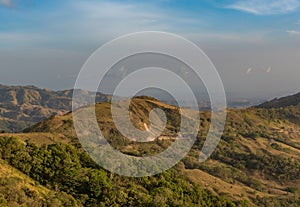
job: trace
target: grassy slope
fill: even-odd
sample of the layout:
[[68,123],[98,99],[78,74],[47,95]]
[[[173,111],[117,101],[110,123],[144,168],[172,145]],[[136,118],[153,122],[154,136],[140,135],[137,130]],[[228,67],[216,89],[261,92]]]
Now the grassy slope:
[[[23,206],[38,207],[43,205],[46,206],[69,206],[67,200],[71,203],[75,201],[71,196],[61,192],[56,192],[47,188],[43,186],[38,183],[15,168],[6,163],[6,161],[0,159],[0,206],[3,207],[8,206],[6,207]],[[76,201],[74,206],[77,206]]]
[[[245,110],[229,110],[226,127],[223,138],[211,159],[202,164],[197,161],[200,146],[206,134],[210,115],[207,113],[201,113],[202,125],[202,132],[199,136],[199,140],[187,158],[183,161],[185,165],[185,175],[187,179],[193,182],[202,184],[217,194],[225,195],[230,198],[237,200],[249,200],[251,205],[262,205],[264,201],[257,200],[257,197],[264,198],[288,200],[299,196],[297,188],[300,186],[300,174],[297,165],[300,161],[300,142],[299,107],[295,106],[282,109],[256,109],[252,108]],[[73,143],[76,139],[75,132],[72,126],[72,114],[68,114],[64,116],[55,116],[40,123],[28,130],[29,133],[14,135],[23,140],[29,139],[38,145],[47,144],[54,142]],[[133,115],[132,119],[137,127],[143,126],[141,120],[147,123],[147,113],[154,107],[159,107],[167,111],[167,116],[174,118],[171,122],[168,122],[166,134],[167,134],[176,128],[178,112],[176,108],[153,100],[136,99],[132,106]],[[124,143],[123,146],[116,146],[122,151],[138,155],[142,153],[151,153],[150,149],[154,149],[158,152],[161,151],[171,143],[168,139],[161,143],[154,142],[141,145],[129,141]],[[96,112],[100,128],[110,134],[114,127],[109,110],[111,106],[107,103],[102,103],[96,105]],[[290,164],[296,162],[295,166],[288,166],[286,174],[292,171],[296,171],[291,177],[285,178],[285,174],[280,171],[280,165],[278,165],[286,159],[290,160]],[[279,160],[268,160],[274,157]],[[289,189],[296,189],[292,193]],[[118,141],[112,143],[118,145]],[[274,161],[275,164],[271,166]]]

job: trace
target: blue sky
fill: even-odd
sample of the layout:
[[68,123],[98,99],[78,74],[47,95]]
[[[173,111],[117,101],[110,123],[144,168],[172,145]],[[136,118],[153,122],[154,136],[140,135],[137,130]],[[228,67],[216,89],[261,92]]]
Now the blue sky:
[[236,41],[249,42],[270,41],[294,38],[293,36],[300,36],[300,15],[299,11],[300,1],[296,0],[267,0],[263,1],[257,0],[218,1],[214,0],[194,0],[190,1],[168,0],[140,1],[113,1],[81,0],[77,1],[63,0],[53,0],[49,1],[41,0],[16,1],[10,0],[0,0],[2,6],[0,10],[0,34],[1,46],[8,47],[28,46],[33,47],[87,47],[126,33],[144,30],[160,30],[178,33],[189,38],[206,41]]
[[[300,90],[300,85],[296,77],[300,77],[299,67],[300,41],[300,0],[194,0],[190,1],[170,0],[139,1],[135,0],[112,1],[92,0],[0,0],[0,52],[1,72],[0,83],[9,84],[33,84],[43,87],[56,89],[72,87],[77,73],[90,53],[107,41],[125,34],[139,31],[156,30],[175,33],[183,36],[197,43],[212,58],[224,80],[224,85],[228,91],[234,91],[240,88],[240,93],[255,93],[265,88],[266,94],[289,93]],[[274,84],[284,77],[289,79],[289,83],[280,87]],[[238,87],[241,82],[247,86]],[[270,74],[269,67],[275,75]],[[271,89],[266,87],[272,85]]]

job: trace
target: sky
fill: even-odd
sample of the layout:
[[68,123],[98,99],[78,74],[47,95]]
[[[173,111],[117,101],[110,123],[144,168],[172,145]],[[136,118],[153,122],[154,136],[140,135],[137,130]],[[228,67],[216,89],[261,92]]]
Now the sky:
[[155,0],[151,1],[131,0],[24,0],[0,0],[0,83],[12,85],[34,85],[55,90],[72,88],[79,72],[88,57],[99,47],[110,40],[129,33],[144,31],[161,31],[174,33],[180,35],[197,44],[209,57],[215,65],[223,81],[226,92],[240,98],[256,97],[271,98],[277,96],[282,96],[300,91],[300,0],[193,0],[189,1],[175,0]]

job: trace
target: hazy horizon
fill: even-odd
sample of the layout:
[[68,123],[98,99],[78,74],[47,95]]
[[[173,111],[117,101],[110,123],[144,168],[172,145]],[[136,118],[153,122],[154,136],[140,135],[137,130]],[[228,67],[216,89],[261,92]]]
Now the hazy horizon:
[[298,0],[281,1],[277,0],[259,1],[255,0],[243,1],[239,0],[231,1],[190,1],[189,4],[179,1],[168,1],[156,0],[151,2],[130,0],[131,1],[81,1],[57,1],[20,1],[6,0],[0,2],[0,52],[1,72],[0,83],[7,85],[33,85],[54,90],[68,89],[73,88],[77,75],[88,57],[99,47],[105,43],[117,37],[133,32],[155,30],[178,34],[197,44],[209,57],[215,65],[222,79],[227,95],[243,98],[258,98],[269,99],[295,93],[300,91],[300,83],[298,79],[300,72],[299,68],[300,62],[300,17]]

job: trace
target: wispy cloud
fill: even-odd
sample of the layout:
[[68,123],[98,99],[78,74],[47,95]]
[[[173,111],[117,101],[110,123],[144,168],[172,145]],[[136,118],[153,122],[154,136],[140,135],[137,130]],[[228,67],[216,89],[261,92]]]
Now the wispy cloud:
[[252,68],[248,68],[246,71],[246,73],[247,75],[251,73],[253,69]]
[[289,30],[286,32],[290,35],[300,35],[300,31],[294,30]]
[[6,7],[11,7],[13,4],[12,0],[0,0],[0,5],[2,5]]
[[[40,47],[76,48],[87,49],[92,48],[115,37],[125,34],[139,31],[152,30],[158,30],[180,34],[197,42],[220,43],[259,43],[269,39],[269,32],[264,30],[257,31],[255,27],[252,31],[246,31],[243,29],[239,31],[231,31],[219,29],[216,19],[210,19],[204,15],[174,8],[173,9],[143,1],[118,1],[102,0],[104,1],[92,0],[87,1],[83,0],[74,1],[67,0],[55,6],[55,9],[30,9],[30,13],[23,10],[16,10],[13,18],[13,27],[18,27],[17,31],[5,22],[7,29],[0,32],[0,42],[2,39],[2,45],[11,46],[24,45]],[[15,0],[0,0],[0,2],[7,1],[15,3],[19,1]],[[246,0],[245,2],[259,2],[256,0]],[[242,0],[236,0],[236,5]],[[214,22],[211,24],[207,23],[210,21]],[[292,0],[285,0],[288,2]]]
[[215,42],[222,43],[228,43],[232,44],[239,43],[249,43],[251,44],[256,43],[260,43],[266,40],[266,37],[269,37],[268,34],[263,31],[258,31],[245,33],[231,32],[221,32],[223,33],[206,31],[206,32],[185,33],[184,36],[193,41],[198,42],[198,41],[208,43],[217,43]]
[[78,1],[73,4],[73,9],[81,13],[80,18],[77,22],[83,27],[88,24],[88,29],[92,27],[99,31],[99,33],[103,33],[103,28],[109,30],[113,33],[123,33],[134,32],[144,30],[175,30],[179,28],[178,25],[185,26],[195,25],[199,26],[203,22],[200,20],[196,20],[187,13],[182,12],[180,16],[177,15],[176,11],[169,11],[164,8],[160,8],[158,5],[145,2],[133,2],[94,1]]
[[282,14],[292,12],[296,10],[300,7],[300,1],[298,0],[239,0],[234,3],[227,6],[226,7],[226,8],[238,10],[245,12],[251,13],[257,15],[267,15]]
[[[5,40],[5,45],[16,45],[22,43],[32,46],[31,36],[36,45],[42,45],[62,47],[67,45],[83,47],[90,47],[124,34],[140,31],[151,30],[155,30],[170,31],[180,33],[185,31],[182,27],[200,27],[202,21],[197,20],[188,13],[178,16],[176,12],[167,10],[156,5],[143,2],[127,2],[101,1],[91,0],[89,1],[80,0],[76,1],[67,1],[56,7],[55,11],[51,10],[32,10],[30,14],[22,12],[21,10],[16,11],[21,21],[26,22],[31,21],[35,23],[17,32],[8,30],[0,33],[0,41]],[[35,38],[36,34],[40,34],[39,38]]]

